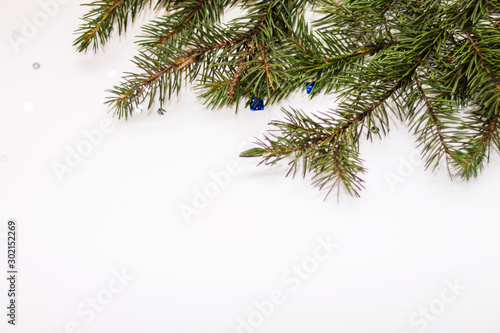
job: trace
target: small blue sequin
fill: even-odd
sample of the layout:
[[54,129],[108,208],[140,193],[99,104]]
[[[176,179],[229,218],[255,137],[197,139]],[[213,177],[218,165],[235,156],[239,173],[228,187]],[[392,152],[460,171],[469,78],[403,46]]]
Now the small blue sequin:
[[310,94],[312,91],[314,86],[314,82],[305,82],[307,94]]
[[264,110],[264,102],[262,98],[252,98],[251,101],[250,106],[250,110],[253,111],[259,111]]

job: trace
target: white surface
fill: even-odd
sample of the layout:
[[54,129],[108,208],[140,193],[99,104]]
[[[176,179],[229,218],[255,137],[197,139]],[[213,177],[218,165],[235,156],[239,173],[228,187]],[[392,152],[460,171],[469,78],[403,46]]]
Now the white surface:
[[[136,53],[132,38],[113,41],[104,53],[83,56],[74,52],[72,33],[85,9],[73,3],[64,4],[32,38],[15,50],[7,36],[12,32],[21,30],[25,21],[42,10],[38,1],[1,1],[1,62],[2,84],[0,122],[0,267],[2,277],[6,269],[5,236],[7,219],[15,219],[19,226],[19,292],[18,325],[12,328],[2,310],[0,332],[50,332],[247,333],[416,332],[424,326],[418,308],[436,306],[438,313],[443,290],[448,298],[446,279],[467,286],[428,325],[426,332],[500,332],[500,268],[500,228],[498,211],[499,161],[496,156],[478,180],[469,183],[451,182],[443,171],[433,175],[418,164],[398,172],[403,160],[409,161],[415,144],[401,124],[384,141],[363,144],[362,151],[369,171],[361,198],[322,199],[324,195],[308,184],[308,180],[284,178],[286,168],[255,167],[256,161],[237,158],[250,138],[264,129],[269,120],[281,117],[278,105],[261,112],[242,111],[235,117],[233,110],[207,111],[189,88],[168,105],[166,116],[144,112],[126,122],[113,119],[113,130],[60,182],[53,169],[54,162],[64,163],[69,148],[74,149],[86,140],[81,131],[97,129],[103,118],[111,118],[103,104],[107,89],[119,81],[122,72],[134,69],[129,60]],[[199,214],[186,223],[179,210],[182,204],[192,205],[196,190],[203,190],[212,180],[210,174],[224,171],[232,160],[240,169]],[[341,245],[304,279],[291,278],[290,268],[295,264],[312,264],[318,240],[329,237]],[[237,330],[240,318],[256,317],[254,301],[269,300],[274,290],[280,290],[285,298],[258,328]],[[135,278],[92,318],[85,304],[90,298],[109,296],[108,283],[115,283],[113,273],[124,270]],[[312,103],[301,93],[283,104],[310,110],[324,110],[333,104],[333,98],[321,96]],[[7,305],[6,279],[0,279],[0,304]],[[386,175],[400,172],[403,180],[391,188]],[[32,68],[34,61],[42,65],[37,71]],[[291,289],[300,280],[299,290]]]

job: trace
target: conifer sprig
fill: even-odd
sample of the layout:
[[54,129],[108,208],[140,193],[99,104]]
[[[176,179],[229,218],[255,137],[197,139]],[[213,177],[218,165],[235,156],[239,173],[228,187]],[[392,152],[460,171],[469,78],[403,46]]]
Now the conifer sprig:
[[[284,110],[285,120],[271,122],[272,130],[253,148],[240,155],[246,157],[259,157],[262,164],[273,164],[286,159],[290,165],[289,175],[312,175],[313,183],[329,193],[343,188],[352,195],[358,195],[363,186],[362,174],[366,171],[359,153],[359,144],[362,139],[382,138],[390,132],[391,117],[409,125],[427,167],[431,169],[446,166],[451,177],[467,179],[477,176],[487,162],[492,151],[500,148],[500,0],[304,0],[241,1],[229,0],[165,0],[154,2],[147,0],[103,0],[90,4],[93,8],[85,17],[75,44],[79,51],[95,50],[107,43],[115,29],[120,35],[140,12],[149,6],[166,11],[144,27],[139,43],[139,55],[134,58],[139,72],[126,74],[122,83],[112,88],[108,106],[120,117],[128,118],[139,104],[149,107],[156,103],[163,105],[173,96],[179,94],[182,83],[190,83],[200,90],[200,97],[209,108],[250,103],[251,98],[263,98],[267,104],[281,101],[298,89],[304,89],[304,82],[312,82],[311,99],[319,93],[337,93],[338,107],[313,115],[296,109]],[[226,24],[221,23],[224,11],[238,4],[245,15]],[[305,19],[306,10],[315,10],[318,18],[312,22]]]
[[[79,52],[86,52],[90,48],[94,51],[96,51],[108,42],[113,32],[117,29],[119,35],[126,32],[129,22],[133,22],[142,10],[151,4],[151,0],[101,0],[85,5],[93,8],[88,13],[83,16],[83,23],[76,32],[78,36],[74,43]],[[160,1],[165,5],[169,4],[167,0]]]

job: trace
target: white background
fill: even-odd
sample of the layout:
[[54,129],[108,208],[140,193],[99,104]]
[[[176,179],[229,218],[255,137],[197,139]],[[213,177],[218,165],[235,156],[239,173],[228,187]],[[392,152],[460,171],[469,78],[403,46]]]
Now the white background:
[[[53,332],[244,333],[419,332],[500,332],[500,226],[498,216],[499,158],[495,155],[479,179],[468,183],[450,180],[444,171],[432,173],[414,159],[415,141],[402,124],[393,127],[390,135],[380,142],[364,142],[361,149],[369,172],[365,175],[366,187],[359,200],[343,195],[323,201],[324,194],[311,186],[309,180],[285,178],[286,167],[256,167],[257,161],[240,159],[238,155],[270,120],[281,118],[280,107],[289,105],[309,111],[323,111],[334,105],[334,96],[320,96],[311,102],[302,91],[284,103],[256,113],[243,108],[236,116],[233,109],[206,110],[189,87],[167,105],[167,114],[161,116],[151,109],[124,121],[112,118],[103,104],[109,88],[118,83],[123,72],[135,70],[129,59],[137,52],[132,38],[115,38],[104,53],[79,55],[72,46],[73,32],[86,9],[75,3],[60,4],[54,14],[24,43],[12,42],[11,32],[20,31],[43,11],[38,1],[2,1],[0,14],[1,73],[0,124],[0,277],[0,332]],[[7,324],[6,227],[9,218],[18,222],[18,315],[16,327]],[[112,129],[60,182],[53,168],[55,162],[64,164],[69,151],[86,141],[83,131],[97,130],[103,118],[112,119]],[[179,207],[192,206],[196,191],[203,191],[212,182],[211,173],[223,173],[229,163],[236,163],[239,169],[198,214],[186,221]],[[289,271],[294,266],[314,262],[313,255],[320,242],[329,238],[341,245],[300,281],[300,288],[293,291]],[[77,312],[93,298],[112,295],[107,290],[116,273],[124,271],[133,278],[92,317]],[[267,302],[274,289],[284,292],[284,299],[268,317],[258,314],[254,302]],[[442,294],[453,296],[445,281],[465,286],[447,303],[443,303]],[[424,320],[419,311],[434,305],[432,320]],[[239,318],[248,322],[249,315],[255,324],[238,330]],[[31,65],[37,61],[42,66],[36,71]],[[136,26],[128,36],[140,33]]]

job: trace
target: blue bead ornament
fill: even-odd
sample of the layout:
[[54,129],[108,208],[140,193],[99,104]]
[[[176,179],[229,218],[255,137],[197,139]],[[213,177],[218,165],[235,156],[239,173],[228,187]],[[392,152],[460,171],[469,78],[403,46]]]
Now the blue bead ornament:
[[264,110],[264,102],[262,98],[252,98],[251,101],[250,106],[250,110],[253,111],[260,111]]
[[314,82],[305,82],[306,88],[307,95],[308,93],[309,95],[312,91],[314,86]]

